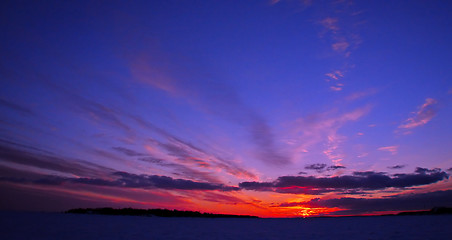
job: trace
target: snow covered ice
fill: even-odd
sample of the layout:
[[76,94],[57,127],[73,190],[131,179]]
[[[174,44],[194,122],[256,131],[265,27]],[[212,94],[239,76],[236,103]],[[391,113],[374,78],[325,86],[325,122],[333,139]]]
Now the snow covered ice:
[[85,215],[53,213],[23,213],[1,212],[0,217],[0,239],[10,240],[17,239],[97,239],[101,240],[130,239],[163,239],[167,240],[176,239],[448,239],[452,234],[452,229],[450,225],[452,219],[452,215],[430,216],[395,216],[367,217],[276,219],[240,219],[176,218],[147,217],[125,216]]

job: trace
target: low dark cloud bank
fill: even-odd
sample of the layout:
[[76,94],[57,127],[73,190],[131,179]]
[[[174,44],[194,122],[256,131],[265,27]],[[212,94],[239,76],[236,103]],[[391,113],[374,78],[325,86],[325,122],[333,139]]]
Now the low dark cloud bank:
[[97,178],[71,178],[56,176],[44,176],[34,179],[7,177],[0,177],[0,181],[29,184],[56,185],[60,185],[64,183],[70,183],[90,185],[115,187],[130,188],[137,188],[150,189],[154,188],[172,190],[209,190],[232,191],[239,190],[239,188],[220,184],[204,182],[198,182],[182,179],[175,179],[167,176],[149,175],[140,175],[123,172],[115,172],[111,175],[116,178],[115,180],[109,180]]
[[379,190],[389,188],[403,188],[431,184],[440,181],[449,177],[447,173],[438,169],[416,168],[416,172],[409,174],[402,174],[388,175],[387,173],[370,171],[362,172],[355,172],[351,175],[347,175],[331,177],[297,176],[282,176],[272,182],[243,182],[239,184],[240,188],[247,190],[262,191],[272,191],[284,193],[296,193],[321,194],[326,192],[356,190]]

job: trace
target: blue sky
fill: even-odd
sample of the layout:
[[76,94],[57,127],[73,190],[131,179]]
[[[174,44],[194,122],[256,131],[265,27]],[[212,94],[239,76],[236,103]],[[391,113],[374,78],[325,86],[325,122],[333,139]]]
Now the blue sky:
[[[359,214],[376,212],[373,208],[356,210],[351,207],[312,204],[312,199],[340,199],[344,196],[364,200],[385,198],[421,199],[420,194],[431,194],[443,201],[450,197],[451,185],[448,179],[452,165],[451,139],[452,99],[451,63],[452,19],[449,15],[452,5],[443,1],[150,1],[93,3],[88,1],[72,2],[49,1],[44,3],[20,1],[2,3],[0,75],[3,86],[0,90],[1,189],[10,196],[1,205],[2,209],[51,210],[83,206],[131,206],[145,208],[157,207],[253,214],[264,216],[289,216],[321,214]],[[341,181],[341,177],[349,177],[359,182],[358,186],[316,185],[315,181]],[[384,188],[376,188],[365,184],[379,178]],[[71,199],[71,204],[45,204],[50,200],[62,203],[62,199]],[[25,199],[43,199],[32,206],[25,204]],[[286,176],[296,177],[292,185],[284,185]],[[315,178],[312,186],[305,186],[310,178]],[[291,194],[281,189],[299,189]],[[414,181],[399,185],[407,177]],[[389,202],[387,211],[417,209],[391,209]],[[247,182],[259,187],[247,188]]]

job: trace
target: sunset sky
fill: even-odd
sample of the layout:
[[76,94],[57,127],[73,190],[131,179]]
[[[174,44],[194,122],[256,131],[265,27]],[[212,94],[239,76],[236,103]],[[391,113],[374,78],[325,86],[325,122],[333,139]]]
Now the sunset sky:
[[332,215],[371,214],[423,209],[450,204],[452,200],[452,106],[452,1],[338,1],[292,0],[166,1],[5,1],[0,4],[0,40],[0,210],[60,211],[81,207],[114,207],[161,208],[270,217],[293,217],[323,214]]

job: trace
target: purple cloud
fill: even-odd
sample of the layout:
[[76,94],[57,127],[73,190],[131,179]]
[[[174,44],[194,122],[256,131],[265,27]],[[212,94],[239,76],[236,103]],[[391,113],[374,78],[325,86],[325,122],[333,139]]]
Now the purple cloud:
[[437,111],[436,106],[437,102],[436,100],[431,98],[427,98],[424,104],[420,106],[418,111],[414,113],[414,116],[407,119],[403,124],[399,125],[398,129],[399,128],[406,129],[410,129],[418,127],[427,124],[435,116]]
[[371,190],[380,190],[392,187],[397,188],[402,188],[425,185],[431,184],[448,178],[450,176],[439,169],[433,169],[417,168],[414,174],[397,174],[393,176],[389,176],[387,173],[370,171],[364,172],[354,172],[353,175],[347,175],[331,177],[296,176],[283,176],[272,182],[243,182],[238,185],[243,189],[258,191],[271,191],[287,193],[302,193],[308,190],[317,191],[320,193],[324,192],[339,191],[343,191],[352,189]]

